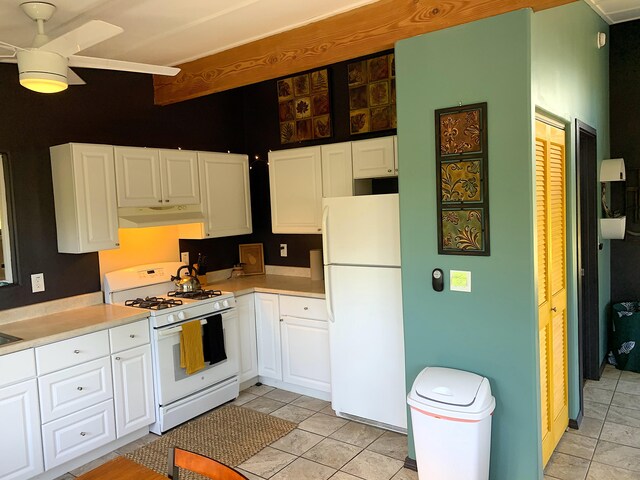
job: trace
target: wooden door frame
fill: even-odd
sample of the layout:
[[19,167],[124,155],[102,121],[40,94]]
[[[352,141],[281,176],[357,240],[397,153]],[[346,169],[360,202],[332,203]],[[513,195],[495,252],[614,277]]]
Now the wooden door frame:
[[[600,341],[599,326],[598,256],[598,190],[597,167],[597,134],[596,129],[577,119],[575,123],[576,129],[575,141],[576,155],[576,170],[577,246],[578,341],[580,384],[580,411],[583,412],[583,399],[582,386],[585,379],[599,380],[601,373],[599,355],[599,345]],[[591,137],[593,141],[592,147],[584,142],[583,136]]]

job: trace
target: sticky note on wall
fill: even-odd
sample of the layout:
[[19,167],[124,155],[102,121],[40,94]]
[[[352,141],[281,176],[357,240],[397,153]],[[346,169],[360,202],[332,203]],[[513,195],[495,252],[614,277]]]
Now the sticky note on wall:
[[471,271],[464,271],[450,270],[450,290],[454,291],[471,292]]

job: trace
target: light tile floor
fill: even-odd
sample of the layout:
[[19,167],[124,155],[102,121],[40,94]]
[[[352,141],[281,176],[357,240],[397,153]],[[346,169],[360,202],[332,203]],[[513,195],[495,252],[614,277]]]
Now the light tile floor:
[[[278,480],[418,480],[417,473],[402,467],[407,453],[407,436],[336,417],[329,402],[262,385],[250,387],[242,392],[232,404],[252,409],[297,423],[298,427],[287,435],[274,442],[237,467],[246,476],[251,480],[269,479]],[[57,480],[71,480],[120,455],[124,454],[158,438],[155,434],[149,435],[68,473]]]
[[576,480],[640,480],[640,374],[616,370],[613,366],[607,365],[600,381],[587,381],[584,390],[584,418],[579,430],[568,429],[555,450],[545,470],[545,479]]

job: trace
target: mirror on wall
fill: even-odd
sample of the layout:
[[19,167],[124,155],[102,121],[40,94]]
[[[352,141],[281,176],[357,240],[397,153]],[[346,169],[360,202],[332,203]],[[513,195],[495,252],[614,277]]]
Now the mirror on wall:
[[8,173],[7,156],[0,152],[0,287],[13,283],[13,277],[11,255],[11,235],[9,229],[9,223],[8,219],[10,210],[7,192]]

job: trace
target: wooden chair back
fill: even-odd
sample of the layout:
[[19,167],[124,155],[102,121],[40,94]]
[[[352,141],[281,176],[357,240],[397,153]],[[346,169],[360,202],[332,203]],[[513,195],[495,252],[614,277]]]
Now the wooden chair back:
[[168,477],[174,480],[179,480],[179,470],[180,468],[189,470],[205,476],[214,480],[248,480],[248,478],[227,465],[205,456],[176,447],[169,448]]

